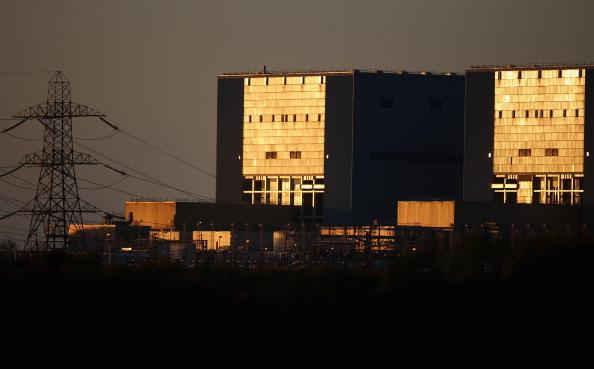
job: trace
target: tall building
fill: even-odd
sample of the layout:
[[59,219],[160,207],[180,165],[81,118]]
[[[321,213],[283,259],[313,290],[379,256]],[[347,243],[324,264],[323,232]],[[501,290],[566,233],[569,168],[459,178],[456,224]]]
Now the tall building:
[[299,207],[302,221],[329,224],[369,224],[376,220],[382,224],[394,224],[396,200],[410,198],[461,198],[463,146],[464,76],[445,74],[369,71],[301,72],[271,73],[264,70],[259,73],[232,73],[220,75],[218,79],[217,166],[217,203],[273,204]]
[[590,154],[594,154],[594,130],[586,128],[593,123],[594,65],[534,65],[525,67],[513,66],[475,67],[467,70],[466,79],[465,146],[464,179],[464,200],[469,201],[532,204],[553,204],[592,205],[594,201],[593,181],[588,182],[588,177],[592,171]]

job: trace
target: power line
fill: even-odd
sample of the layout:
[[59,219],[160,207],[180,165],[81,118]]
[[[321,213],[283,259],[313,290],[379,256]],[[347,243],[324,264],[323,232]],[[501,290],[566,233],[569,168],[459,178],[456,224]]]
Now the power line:
[[110,188],[110,187],[120,183],[127,179],[130,176],[126,174],[124,177],[108,185],[103,185],[96,187],[79,187],[79,189],[88,190],[97,190],[101,189]]
[[20,231],[29,231],[26,229],[16,227],[6,226],[0,225],[0,228],[9,229]]
[[1,170],[5,173],[0,173],[0,177],[1,177],[12,174],[13,173],[21,169],[24,165],[25,164],[22,164],[8,171]]
[[0,199],[4,200],[6,202],[16,206],[21,206],[26,203],[22,201],[11,197],[6,195],[0,194]]
[[193,164],[150,143],[145,140],[133,135],[130,133],[109,122],[103,116],[98,118],[113,128],[118,130],[129,137],[165,155],[194,169],[215,179],[215,180],[235,188],[241,189],[240,187],[228,182],[205,170]]
[[5,134],[9,136],[20,140],[32,142],[37,142],[42,140],[40,139],[28,138],[15,135],[8,132],[2,132]]
[[215,200],[206,196],[194,193],[193,192],[181,189],[162,181],[158,179],[131,167],[119,161],[97,151],[89,147],[78,142],[74,142],[79,146],[86,150],[91,152],[98,156],[102,157],[123,167],[131,171],[139,174],[149,179],[148,180],[116,169],[104,164],[103,165],[107,168],[116,172],[122,175],[126,174],[133,178],[150,183],[169,188],[191,196],[201,201],[208,200]]
[[73,137],[77,140],[93,141],[97,140],[101,140],[105,139],[110,138],[122,132],[120,131],[116,131],[115,133],[111,133],[111,134],[100,137],[93,138],[89,138]]
[[133,196],[135,197],[142,198],[143,196],[129,192],[113,187],[110,185],[105,185],[86,179],[82,178],[78,175],[78,180],[99,186],[103,186],[108,189],[118,192]]
[[37,70],[38,71],[33,70],[35,71],[0,71],[0,75],[22,74],[45,74],[56,73],[57,71]]
[[0,182],[1,181],[9,185],[19,189],[30,190],[36,190],[36,188],[26,187],[14,184],[6,180],[7,179],[0,178]]

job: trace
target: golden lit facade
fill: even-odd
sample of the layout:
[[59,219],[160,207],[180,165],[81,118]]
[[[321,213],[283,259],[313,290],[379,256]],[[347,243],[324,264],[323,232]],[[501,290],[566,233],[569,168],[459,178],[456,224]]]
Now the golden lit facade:
[[585,84],[585,69],[571,69],[499,70],[494,72],[495,86],[494,99],[494,147],[492,155],[494,180],[491,186],[497,200],[510,203],[581,204],[583,197],[584,156]]
[[243,193],[244,201],[255,204],[302,205],[316,207],[316,198],[320,200],[324,190],[324,140],[326,89],[326,77],[321,75],[303,75],[301,76],[261,76],[244,78],[243,107],[243,133],[242,174],[244,178]]

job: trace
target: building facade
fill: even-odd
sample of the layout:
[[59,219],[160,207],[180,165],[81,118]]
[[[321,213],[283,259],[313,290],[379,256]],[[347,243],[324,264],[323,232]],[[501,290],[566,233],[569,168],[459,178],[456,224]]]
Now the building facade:
[[467,70],[466,90],[465,144],[464,199],[470,201],[529,204],[554,204],[583,205],[592,201],[585,179],[588,173],[592,139],[587,127],[593,109],[587,109],[594,101],[590,95],[593,73],[590,65],[548,65],[542,66],[475,67]]
[[217,156],[217,202],[299,206],[301,221],[330,224],[370,224],[375,221],[385,224],[395,224],[393,208],[397,200],[407,198],[461,198],[462,181],[464,77],[450,74],[367,71],[350,70],[346,71],[302,73],[241,73],[220,75],[218,81]]

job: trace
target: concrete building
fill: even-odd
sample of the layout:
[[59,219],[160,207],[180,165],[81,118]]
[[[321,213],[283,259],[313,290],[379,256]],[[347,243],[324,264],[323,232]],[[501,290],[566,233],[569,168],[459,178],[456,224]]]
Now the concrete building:
[[474,67],[467,70],[466,87],[464,182],[464,200],[472,202],[491,202],[511,204],[560,204],[593,206],[594,202],[594,181],[588,179],[592,174],[592,159],[589,155],[594,154],[594,130],[587,128],[594,123],[594,64],[581,65],[546,65]]
[[288,223],[295,223],[298,219],[298,209],[293,206],[270,206],[266,205],[252,206],[245,204],[223,204],[180,201],[126,201],[125,206],[125,215],[134,225],[149,226],[154,232],[163,231],[170,236],[182,240],[191,240],[192,231],[234,230],[239,231],[257,231],[260,226],[265,230],[281,229]]
[[464,77],[452,74],[363,71],[307,72],[271,73],[264,70],[260,73],[222,74],[218,80],[217,161],[217,204],[263,204],[299,207],[300,221],[330,224],[372,224],[375,219],[381,224],[395,224],[395,201],[410,198],[438,198],[461,199],[462,191]]
[[457,228],[469,227],[475,229],[489,224],[504,227],[513,225],[519,227],[531,226],[537,229],[546,226],[559,228],[569,225],[578,225],[583,223],[581,208],[573,206],[536,204],[528,206],[522,204],[451,201],[399,201],[397,205],[398,220],[397,227]]

